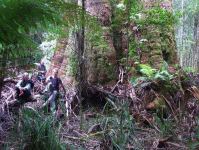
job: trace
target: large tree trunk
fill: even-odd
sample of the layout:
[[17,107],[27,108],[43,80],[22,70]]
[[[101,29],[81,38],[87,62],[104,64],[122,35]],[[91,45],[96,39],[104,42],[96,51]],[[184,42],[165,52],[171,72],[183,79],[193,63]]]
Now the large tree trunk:
[[[121,61],[121,60],[124,56],[123,51],[124,53],[123,46],[123,35],[122,30],[121,32],[122,27],[118,28],[112,28],[112,34],[113,44],[115,51],[116,57],[117,73],[119,73],[119,69]],[[114,17],[113,15],[112,17]]]
[[[115,43],[113,38],[112,37],[111,25],[112,13],[111,6],[109,2],[109,0],[94,0],[96,1],[90,0],[86,0],[86,9],[91,15],[96,17],[100,24],[103,29],[103,37],[107,43],[107,47],[105,48],[99,48],[100,45],[97,45],[94,43],[87,44],[86,53],[88,57],[87,58],[86,66],[88,73],[88,81],[91,83],[99,83],[103,84],[113,80],[116,80],[117,74],[116,69],[117,59],[117,55],[115,49]],[[88,31],[89,33],[89,29],[85,29]],[[121,44],[119,40],[118,42],[120,44]]]
[[86,73],[85,62],[86,58],[85,51],[85,13],[84,15],[85,9],[85,0],[80,0],[77,2],[81,4],[78,4],[82,7],[82,11],[81,18],[82,23],[80,29],[81,30],[76,33],[77,41],[77,54],[78,64],[77,79],[79,84],[79,88],[80,92],[81,92],[86,83],[87,78],[86,77]]
[[194,67],[198,72],[199,68],[199,13],[195,16],[195,20],[193,21],[195,21],[194,26],[194,35],[195,45],[193,49],[193,53],[192,57],[195,57],[193,58],[194,60],[193,61]]
[[[144,49],[142,51],[141,63],[148,63],[152,65],[154,67],[158,69],[162,66],[163,61],[165,61],[169,64],[173,64],[177,63],[177,58],[175,42],[174,27],[170,29],[168,28],[163,28],[162,30],[160,26],[152,25],[148,25],[150,26],[146,26],[145,29],[144,36],[148,35],[147,41],[148,39],[147,47]],[[166,9],[170,11],[172,10],[172,2],[171,0],[167,1],[163,1],[161,2],[158,0],[150,1],[152,0],[143,0],[143,4],[144,2],[145,9],[149,9],[154,7],[155,6],[159,5]]]
[[[85,41],[84,61],[85,68],[84,71],[84,80],[90,83],[106,83],[112,80],[116,80],[116,53],[114,47],[110,28],[111,22],[111,8],[108,0],[85,0],[85,7],[86,11],[93,16],[95,16],[101,25],[104,31],[103,37],[107,43],[107,48],[100,48],[100,45],[96,45],[96,44],[89,41],[90,37],[86,34],[90,32],[90,29],[85,25]],[[69,36],[68,40],[63,40],[66,42],[59,40],[55,53],[52,60],[52,64],[49,72],[56,66],[62,70],[60,74],[65,83],[76,84],[74,76],[76,76],[76,70],[75,73],[71,73],[71,65],[73,70],[79,66],[73,62],[77,60],[77,56],[78,42],[82,47],[80,31],[77,34],[73,33]]]
[[[176,33],[176,40],[178,51],[178,57],[180,61],[180,65],[184,68],[188,69],[192,69],[189,71],[198,71],[199,65],[198,57],[199,59],[198,50],[198,27],[199,29],[198,23],[198,19],[199,17],[197,13],[193,11],[195,9],[196,10],[198,2],[193,0],[173,0],[173,4],[174,12],[182,12],[182,16],[181,16],[179,24],[177,25],[175,35]],[[190,3],[193,8],[193,9],[190,9]]]
[[[111,24],[116,14],[113,14],[111,5],[108,0],[85,0],[85,9],[90,15],[95,16],[100,23],[104,31],[103,35],[108,44],[108,48],[99,48],[96,44],[89,41],[90,37],[86,34],[91,30],[85,25],[85,44],[83,45],[81,41],[82,38],[80,32],[71,34],[67,40],[60,40],[57,46],[57,50],[52,60],[52,66],[50,70],[55,66],[61,69],[60,75],[66,84],[70,83],[75,84],[75,77],[76,73],[71,74],[71,65],[73,68],[78,68],[77,64],[73,64],[72,60],[78,59],[76,50],[77,50],[84,45],[85,49],[82,55],[84,59],[83,61],[84,65],[84,69],[82,80],[91,83],[107,83],[110,81],[115,81],[117,78],[117,68],[119,65],[119,60],[123,57],[123,53],[126,48],[126,39],[121,31],[123,27],[112,28]],[[163,31],[157,26],[152,25],[144,28],[146,29],[143,34],[147,35],[151,35],[148,39],[147,47],[144,49],[142,49],[141,59],[141,63],[147,63],[152,64],[152,66],[156,68],[160,68],[163,61],[165,60],[170,64],[174,64],[176,61],[175,42],[173,30]],[[150,9],[156,1],[152,2],[149,0],[143,0],[143,5],[144,3],[146,9]],[[168,9],[171,9],[171,1],[166,1]],[[166,41],[166,45],[160,44],[164,41]],[[75,58],[71,60],[71,56],[75,56]],[[83,64],[80,61],[79,65]],[[162,37],[166,37],[163,39]]]
[[63,61],[67,58],[65,54],[66,47],[68,43],[67,39],[59,39],[59,40],[56,46],[56,50],[52,58],[51,57],[51,62],[48,73],[46,74],[49,75],[51,74],[53,69],[56,68],[60,69],[59,70],[59,75],[63,76],[61,75],[65,74],[66,71],[64,67],[62,66],[66,66],[65,61]]

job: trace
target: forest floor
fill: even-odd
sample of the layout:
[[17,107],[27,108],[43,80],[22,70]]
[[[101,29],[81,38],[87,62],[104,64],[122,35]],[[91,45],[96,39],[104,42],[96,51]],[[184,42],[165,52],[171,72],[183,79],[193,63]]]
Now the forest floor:
[[[86,149],[90,150],[94,149],[98,150],[119,149],[141,149],[146,150],[151,149],[172,150],[183,149],[181,150],[195,149],[199,148],[199,132],[198,128],[199,100],[198,76],[186,76],[186,78],[175,78],[167,83],[160,81],[144,81],[133,87],[130,83],[126,84],[118,84],[117,87],[92,87],[95,92],[94,97],[91,96],[84,104],[82,113],[76,113],[76,110],[70,110],[69,116],[63,115],[66,113],[62,110],[52,117],[56,119],[50,129],[54,129],[62,143],[68,145],[68,149]],[[3,150],[9,148],[20,149],[18,145],[25,142],[19,138],[26,139],[25,133],[23,125],[25,121],[23,119],[23,114],[18,113],[18,115],[1,111],[0,114],[0,142]],[[13,98],[14,91],[13,87],[13,83],[4,86],[3,93],[3,97],[0,104],[1,106]],[[40,108],[43,102],[40,98],[35,102],[27,103],[23,108],[33,109],[36,112],[43,113]],[[44,121],[51,114],[45,114],[40,119]],[[13,135],[21,132],[25,134],[18,137],[18,138]],[[124,94],[129,96],[125,97],[124,98]],[[15,128],[17,131],[13,132]]]

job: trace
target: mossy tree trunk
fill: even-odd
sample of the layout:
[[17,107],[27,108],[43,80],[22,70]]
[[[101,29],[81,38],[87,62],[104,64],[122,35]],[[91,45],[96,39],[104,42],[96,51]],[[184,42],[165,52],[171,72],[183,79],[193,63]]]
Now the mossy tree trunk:
[[[142,37],[143,35],[148,41],[146,46],[143,50],[142,48],[141,61],[141,63],[146,63],[151,64],[154,68],[159,69],[162,65],[163,61],[165,61],[169,64],[174,64],[178,62],[177,60],[176,47],[174,31],[174,25],[170,27],[162,27],[159,25],[149,25],[144,28]],[[166,10],[170,11],[172,10],[172,2],[171,0],[167,1],[162,1],[156,0],[152,1],[148,0],[144,0],[143,2],[145,7],[145,9],[150,9],[154,7],[155,6],[164,6],[163,10],[164,9],[168,9]]]
[[[96,83],[105,84],[110,81],[116,79],[116,62],[117,64],[116,53],[114,43],[115,43],[113,37],[112,39],[111,23],[112,15],[112,11],[111,6],[109,0],[94,0],[96,1],[90,0],[86,0],[86,9],[91,15],[96,17],[102,29],[102,37],[104,42],[99,45],[97,43],[88,43],[88,48],[86,51],[87,56],[87,61],[86,65],[89,71],[88,75],[88,79],[90,83]],[[105,45],[105,47],[104,48],[100,48],[101,45]],[[89,29],[86,29],[87,32],[89,32]],[[121,44],[119,41],[117,43]],[[88,38],[90,37],[86,37],[86,39]]]
[[160,31],[158,27],[154,26],[148,26],[147,29],[147,33],[149,36],[148,43],[148,47],[147,45],[149,52],[149,64],[150,64],[155,68],[159,69],[161,66],[163,62],[163,55],[161,49],[161,44]]
[[116,57],[117,73],[119,70],[120,61],[123,57],[123,53],[122,44],[123,41],[122,40],[122,33],[120,29],[121,28],[112,28],[112,35],[114,50],[115,48]]
[[[97,18],[102,29],[102,35],[100,40],[104,41],[102,44],[97,42],[93,43],[89,41],[90,37],[96,34],[95,32],[91,35],[90,30],[86,22],[85,25],[85,42],[84,46],[85,48],[83,56],[84,58],[84,63],[85,67],[84,72],[84,80],[94,84],[101,83],[106,83],[112,80],[115,80],[116,76],[115,68],[116,62],[116,57],[111,33],[110,29],[111,21],[111,12],[110,5],[108,0],[95,0],[97,1],[89,0],[85,0],[85,8],[87,12],[91,15]],[[64,43],[61,38],[57,45],[55,53],[52,60],[52,64],[50,70],[57,66],[60,68],[63,73],[59,74],[63,77],[63,79],[66,84],[71,82],[76,83],[74,77],[76,75],[76,71],[78,67],[77,62],[76,62],[78,58],[77,54],[77,50],[82,46],[81,39],[81,34],[79,30],[78,32],[70,34],[69,38],[64,40]],[[104,44],[103,49],[102,47],[103,43]],[[79,0],[79,4],[81,4],[80,2]],[[96,40],[98,39],[93,39]]]

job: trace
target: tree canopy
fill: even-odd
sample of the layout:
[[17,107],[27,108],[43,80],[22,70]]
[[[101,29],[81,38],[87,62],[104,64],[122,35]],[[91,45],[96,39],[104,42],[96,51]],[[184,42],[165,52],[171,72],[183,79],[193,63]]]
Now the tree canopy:
[[[76,15],[76,11],[78,7],[71,3],[67,3],[61,0],[5,0],[1,0],[0,3],[0,55],[3,56],[6,52],[9,57],[17,56],[15,55],[21,56],[29,54],[30,50],[27,54],[27,49],[35,49],[37,45],[36,46],[31,38],[30,33],[38,29],[48,30],[56,27],[61,29],[65,26],[69,26],[70,23],[74,22],[76,17],[72,17],[74,15]],[[70,18],[66,16],[70,16]]]

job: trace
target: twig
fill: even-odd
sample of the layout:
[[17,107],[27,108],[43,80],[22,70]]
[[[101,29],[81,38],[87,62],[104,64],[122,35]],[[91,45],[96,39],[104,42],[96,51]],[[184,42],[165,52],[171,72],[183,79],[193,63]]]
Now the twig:
[[111,93],[113,93],[115,89],[121,81],[119,80],[113,88],[112,87]]
[[122,67],[120,67],[119,70],[120,71],[119,75],[119,79],[115,86],[112,88],[111,93],[113,93],[115,89],[118,85],[119,83],[123,83],[124,77],[124,71]]
[[165,100],[169,106],[173,114],[176,121],[178,122],[178,120],[172,107],[170,102],[162,95],[162,96]]
[[114,109],[118,110],[118,109],[116,105],[113,101],[108,98],[105,99],[114,107]]
[[110,95],[111,96],[115,97],[116,98],[125,98],[123,96],[119,96],[108,91],[93,85],[91,86],[89,86],[95,89],[100,92],[106,96]]
[[[169,106],[171,110],[176,121],[178,122],[178,120],[176,116],[172,106],[171,107],[171,103],[163,96],[165,95],[161,95]],[[160,96],[154,91],[153,91],[156,97],[159,98]]]
[[161,132],[156,125],[152,124],[145,116],[142,117],[152,126],[159,132]]
[[79,140],[85,140],[89,138],[94,136],[103,134],[108,131],[110,131],[108,130],[110,129],[106,130],[94,133],[88,134],[84,135],[86,136],[79,137],[67,136],[63,134],[62,135],[67,138]]
[[179,144],[171,142],[165,142],[168,144],[178,147],[183,148],[188,150],[189,149],[185,146],[183,146]]

